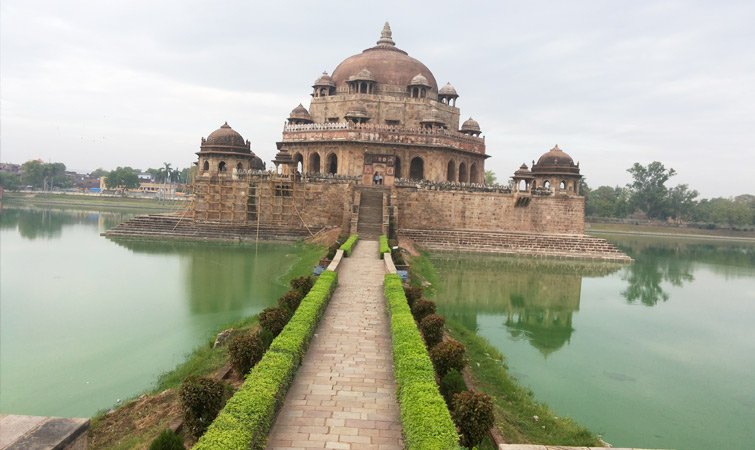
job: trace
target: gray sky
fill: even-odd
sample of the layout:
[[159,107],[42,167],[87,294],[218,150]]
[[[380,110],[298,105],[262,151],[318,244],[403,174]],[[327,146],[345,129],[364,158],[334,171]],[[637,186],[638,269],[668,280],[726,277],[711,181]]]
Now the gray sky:
[[670,184],[686,183],[706,197],[753,193],[755,126],[755,1],[720,1],[419,2],[171,1],[117,1],[4,0],[0,5],[0,161],[20,163],[33,158],[63,162],[71,169],[82,171],[128,165],[143,169],[168,163],[182,168],[194,163],[201,139],[226,121],[252,143],[252,150],[270,164],[287,114],[300,102],[308,107],[311,85],[323,70],[331,72],[341,60],[375,44],[385,20],[390,21],[397,46],[429,66],[441,86],[449,80],[459,92],[462,121],[472,115],[480,123],[487,141],[487,167],[505,181],[522,162],[529,164],[556,143],[579,162],[590,186],[626,184],[630,179],[625,170],[635,162],[659,160],[679,173]]

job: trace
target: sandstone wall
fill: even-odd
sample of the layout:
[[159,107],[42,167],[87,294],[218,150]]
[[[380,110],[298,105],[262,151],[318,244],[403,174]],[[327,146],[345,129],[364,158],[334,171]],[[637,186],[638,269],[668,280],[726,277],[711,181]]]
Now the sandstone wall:
[[584,234],[584,197],[562,195],[544,196],[529,196],[525,199],[517,201],[521,196],[517,194],[423,190],[408,188],[397,188],[394,200],[397,204],[398,228],[450,230],[475,230],[553,234]]

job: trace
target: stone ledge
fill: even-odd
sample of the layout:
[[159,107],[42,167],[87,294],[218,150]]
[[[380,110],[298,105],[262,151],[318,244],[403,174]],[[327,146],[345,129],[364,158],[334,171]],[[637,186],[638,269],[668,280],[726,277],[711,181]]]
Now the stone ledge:
[[88,445],[88,437],[87,433],[90,425],[89,419],[81,418],[64,418],[16,415],[0,415],[0,449],[5,450],[40,449],[85,450]]

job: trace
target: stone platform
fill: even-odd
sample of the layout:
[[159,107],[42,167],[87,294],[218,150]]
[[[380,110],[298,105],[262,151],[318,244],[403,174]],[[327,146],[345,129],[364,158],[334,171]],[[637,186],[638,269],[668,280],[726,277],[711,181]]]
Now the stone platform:
[[88,445],[88,439],[89,419],[79,418],[64,418],[16,415],[9,415],[1,414],[0,419],[0,450],[41,450],[45,449],[66,450],[85,450]]

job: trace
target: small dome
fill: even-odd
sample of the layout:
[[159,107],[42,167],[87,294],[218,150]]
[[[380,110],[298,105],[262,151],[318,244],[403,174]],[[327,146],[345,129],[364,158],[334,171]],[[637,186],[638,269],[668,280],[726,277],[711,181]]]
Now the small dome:
[[206,145],[219,146],[246,147],[246,143],[243,137],[229,126],[226,121],[220,128],[213,132],[207,137],[204,143]]
[[349,76],[349,81],[375,81],[375,79],[372,74],[367,68],[363,68],[356,74],[350,77]]
[[361,104],[356,104],[348,109],[347,114],[346,112],[345,117],[350,118],[369,118],[368,112],[365,106]]
[[568,173],[579,174],[579,167],[574,162],[571,156],[566,153],[556,145],[538,159],[537,163],[532,166],[532,172],[549,173]]
[[439,95],[452,96],[458,97],[458,94],[454,87],[449,83],[448,83],[442,87],[439,91]]
[[412,78],[409,84],[411,86],[420,86],[431,87],[427,78],[421,74],[418,74]]
[[335,87],[335,84],[333,80],[328,74],[325,70],[322,75],[316,80],[313,86],[314,87],[319,87],[324,86],[331,87]]
[[461,130],[463,132],[471,132],[480,133],[481,131],[480,127],[478,122],[470,117],[470,118],[465,121],[462,125]]
[[517,177],[522,178],[532,178],[531,173],[527,165],[523,163],[517,171],[513,174]]
[[292,110],[289,116],[289,119],[312,122],[312,118],[306,108],[300,103],[297,107]]
[[251,163],[251,168],[254,170],[264,170],[265,168],[265,164],[259,156],[255,155],[253,155]]

